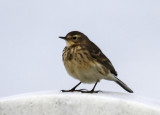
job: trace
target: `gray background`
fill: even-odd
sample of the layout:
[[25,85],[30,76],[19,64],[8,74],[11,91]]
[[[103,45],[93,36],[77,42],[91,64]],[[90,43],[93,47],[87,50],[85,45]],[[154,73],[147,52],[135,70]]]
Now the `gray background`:
[[[97,44],[112,62],[119,74],[118,77],[134,90],[135,95],[147,97],[147,98],[160,99],[160,69],[160,4],[160,0],[136,0],[132,1],[126,0],[69,0],[22,0],[24,1],[16,0],[0,0],[0,97],[8,96],[22,93],[52,90],[69,89],[79,82],[79,81],[72,78],[66,72],[62,62],[62,51],[65,46],[65,42],[57,37],[60,36],[64,36],[69,32],[73,30],[77,30],[86,34],[93,42]],[[97,90],[111,91],[116,92],[126,92],[114,82],[102,80],[97,86]],[[79,88],[84,88],[91,89],[93,85],[82,84]]]

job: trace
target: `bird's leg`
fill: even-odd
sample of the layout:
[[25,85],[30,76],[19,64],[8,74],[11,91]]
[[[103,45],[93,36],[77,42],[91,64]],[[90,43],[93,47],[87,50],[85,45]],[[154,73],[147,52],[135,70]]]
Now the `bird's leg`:
[[80,92],[86,89],[75,90],[81,83],[80,81],[76,86],[69,90],[60,90],[63,92],[69,92],[80,91]]
[[94,92],[94,90],[98,82],[96,82],[94,86],[90,92]]
[[97,81],[92,89],[93,90],[87,91],[80,91],[83,93],[94,93],[103,92],[101,91],[97,90],[99,91],[94,91],[95,88],[98,82],[99,81]]

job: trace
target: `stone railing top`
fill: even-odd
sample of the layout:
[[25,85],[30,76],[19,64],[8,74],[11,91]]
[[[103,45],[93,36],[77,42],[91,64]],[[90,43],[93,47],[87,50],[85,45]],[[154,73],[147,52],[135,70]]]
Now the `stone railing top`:
[[1,98],[0,99],[0,115],[54,115],[106,115],[160,115],[160,104],[158,101],[154,100],[155,101],[141,97],[136,96],[133,94],[118,93],[110,92],[106,92],[94,94],[87,94],[75,92],[73,93],[64,93],[57,91],[53,92],[49,91],[45,92],[31,93],[14,96]]

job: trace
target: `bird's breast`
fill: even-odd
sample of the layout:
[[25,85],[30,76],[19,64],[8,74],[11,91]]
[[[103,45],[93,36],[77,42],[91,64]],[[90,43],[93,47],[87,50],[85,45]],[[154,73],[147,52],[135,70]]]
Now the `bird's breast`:
[[73,77],[80,80],[82,82],[91,83],[95,82],[101,78],[98,77],[103,77],[99,73],[97,69],[97,65],[95,59],[92,58],[87,50],[83,49],[79,46],[71,48],[65,48],[63,52],[63,61],[66,69],[69,74]]
[[89,67],[92,62],[93,64],[93,60],[87,51],[83,49],[79,46],[77,46],[75,47],[67,48],[67,47],[64,49],[63,54],[63,61],[66,68],[66,69],[68,68],[70,69],[75,68],[84,69],[88,68],[88,65]]

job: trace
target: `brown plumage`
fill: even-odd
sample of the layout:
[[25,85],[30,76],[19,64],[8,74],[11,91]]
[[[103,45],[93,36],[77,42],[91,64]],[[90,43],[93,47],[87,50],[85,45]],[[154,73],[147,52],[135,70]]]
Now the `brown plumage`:
[[[131,93],[133,93],[133,91],[124,83],[116,77],[117,75],[117,73],[115,69],[110,61],[102,52],[93,42],[89,40],[87,36],[80,32],[76,31],[73,31],[69,33],[64,37],[59,37],[65,40],[67,44],[63,51],[63,56],[62,54],[64,64],[67,71],[71,76],[79,80],[81,80],[80,81],[80,83],[70,90],[62,90],[63,92],[78,91],[89,93],[97,92],[93,90],[96,88],[95,87],[97,84],[97,82],[103,79],[114,81],[127,91]],[[92,90],[90,91],[80,90],[76,90],[76,87],[81,84],[81,82],[84,83],[95,83],[95,84]]]

